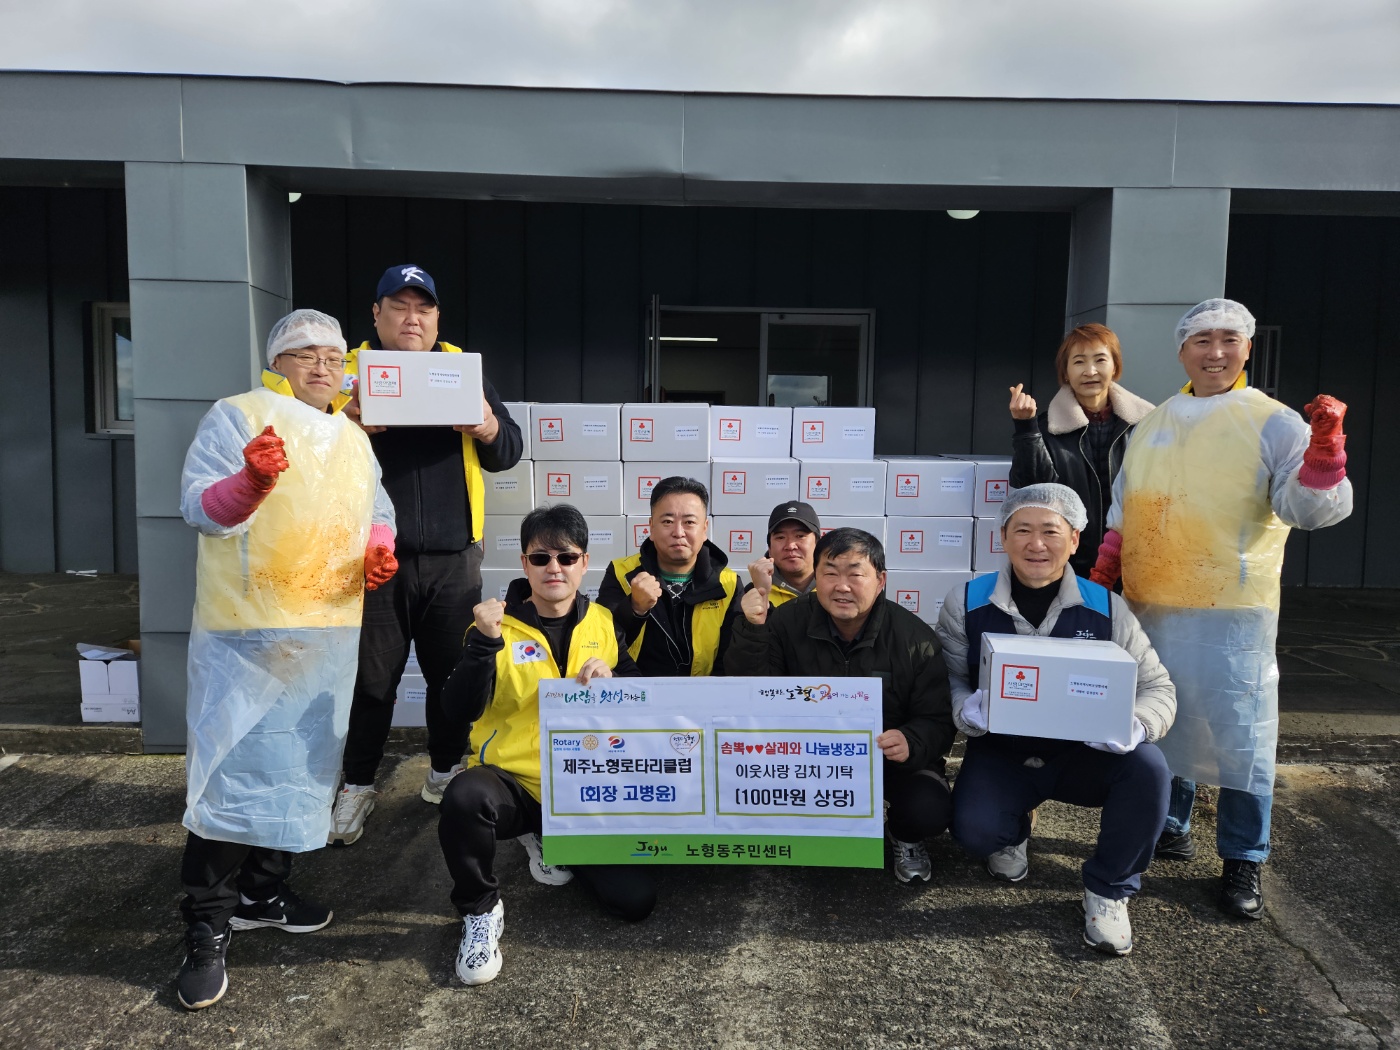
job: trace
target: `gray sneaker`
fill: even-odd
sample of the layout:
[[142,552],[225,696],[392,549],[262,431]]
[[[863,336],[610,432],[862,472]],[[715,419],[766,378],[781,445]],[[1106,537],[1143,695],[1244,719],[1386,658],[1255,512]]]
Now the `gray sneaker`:
[[894,860],[894,874],[901,883],[908,883],[917,878],[927,882],[931,877],[931,861],[925,845],[921,842],[905,842],[887,835],[893,848]]
[[1023,880],[1028,872],[1028,838],[1018,844],[1007,847],[992,854],[985,859],[985,866],[990,876],[996,880],[1015,883]]
[[366,819],[375,807],[377,792],[373,787],[346,784],[337,794],[332,810],[332,825],[328,840],[329,845],[350,845],[362,836]]
[[441,804],[446,788],[453,778],[465,768],[461,764],[457,764],[449,771],[445,773],[439,773],[430,767],[420,792],[420,796],[423,801],[433,804]]
[[542,845],[540,837],[533,833],[528,833],[517,838],[525,849],[529,858],[529,867],[532,877],[538,882],[546,885],[557,886],[565,885],[573,879],[574,874],[567,866],[546,864],[542,857]]

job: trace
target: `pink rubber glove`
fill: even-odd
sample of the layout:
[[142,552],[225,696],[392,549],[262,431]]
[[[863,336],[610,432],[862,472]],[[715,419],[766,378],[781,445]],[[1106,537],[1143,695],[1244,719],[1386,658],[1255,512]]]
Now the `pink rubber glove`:
[[1312,431],[1310,443],[1305,452],[1299,474],[1299,482],[1306,487],[1318,490],[1334,488],[1345,478],[1345,467],[1347,460],[1342,424],[1347,408],[1346,404],[1326,394],[1317,397],[1304,407],[1304,415],[1309,421]]
[[1105,535],[1099,549],[1096,562],[1090,573],[1090,580],[1108,588],[1112,589],[1121,576],[1121,561],[1122,535],[1115,530],[1108,530]]
[[373,591],[389,581],[398,570],[398,562],[394,555],[395,539],[393,531],[386,525],[374,524],[371,529],[364,562],[364,571],[366,582],[366,590]]
[[281,472],[289,468],[283,442],[270,424],[243,449],[245,465],[237,474],[214,483],[201,495],[201,504],[206,514],[219,525],[229,528],[248,519],[273,489]]

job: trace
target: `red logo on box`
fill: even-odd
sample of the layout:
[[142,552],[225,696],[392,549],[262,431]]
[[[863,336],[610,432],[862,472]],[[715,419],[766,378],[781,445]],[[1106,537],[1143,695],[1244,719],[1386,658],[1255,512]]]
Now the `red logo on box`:
[[742,430],[742,423],[740,419],[720,418],[717,439],[723,441],[740,441]]
[[639,548],[645,540],[649,539],[650,531],[649,523],[643,523],[633,525],[633,530],[634,536],[633,541],[633,545]]
[[1038,666],[1004,664],[1002,668],[1001,698],[1034,701],[1038,701]]
[[900,553],[923,554],[924,544],[924,532],[920,530],[902,530],[900,534]]
[[722,489],[725,494],[746,494],[746,471],[729,471],[724,474]]
[[731,530],[729,534],[729,549],[731,553],[752,553],[752,530]]
[[661,480],[661,476],[640,476],[637,483],[638,487],[637,496],[639,500],[649,500],[652,490]]
[[824,423],[821,421],[804,421],[802,425],[802,443],[824,443]]
[[915,613],[919,612],[920,591],[916,590],[896,590],[896,603],[907,610]]
[[547,484],[547,495],[552,496],[571,496],[571,475],[566,473],[549,473]]
[[830,476],[813,476],[808,478],[807,495],[808,500],[819,499],[830,499]]
[[562,418],[540,418],[539,423],[539,441],[562,441],[564,437]]
[[653,442],[653,418],[634,418],[629,421],[630,427],[630,442]]
[[984,502],[1004,502],[1008,494],[1009,482],[1005,478],[996,480],[986,480],[984,488]]
[[896,479],[896,489],[895,494],[897,498],[919,497],[920,474],[897,474]]

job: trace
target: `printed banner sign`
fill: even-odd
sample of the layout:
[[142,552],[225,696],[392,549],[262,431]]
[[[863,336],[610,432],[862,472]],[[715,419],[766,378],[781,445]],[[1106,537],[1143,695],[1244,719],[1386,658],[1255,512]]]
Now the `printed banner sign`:
[[598,679],[586,687],[571,680],[543,680],[539,690],[544,851],[548,864],[707,863],[879,867],[883,865],[883,759],[874,739],[882,732],[881,682],[877,679],[737,678]]

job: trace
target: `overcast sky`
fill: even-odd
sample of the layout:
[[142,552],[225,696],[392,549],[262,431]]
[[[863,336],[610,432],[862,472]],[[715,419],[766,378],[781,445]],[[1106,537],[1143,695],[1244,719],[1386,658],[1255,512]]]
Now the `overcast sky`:
[[271,75],[343,80],[814,93],[1400,102],[1400,0],[657,0],[420,0],[406,5],[373,0],[0,0],[0,68]]

